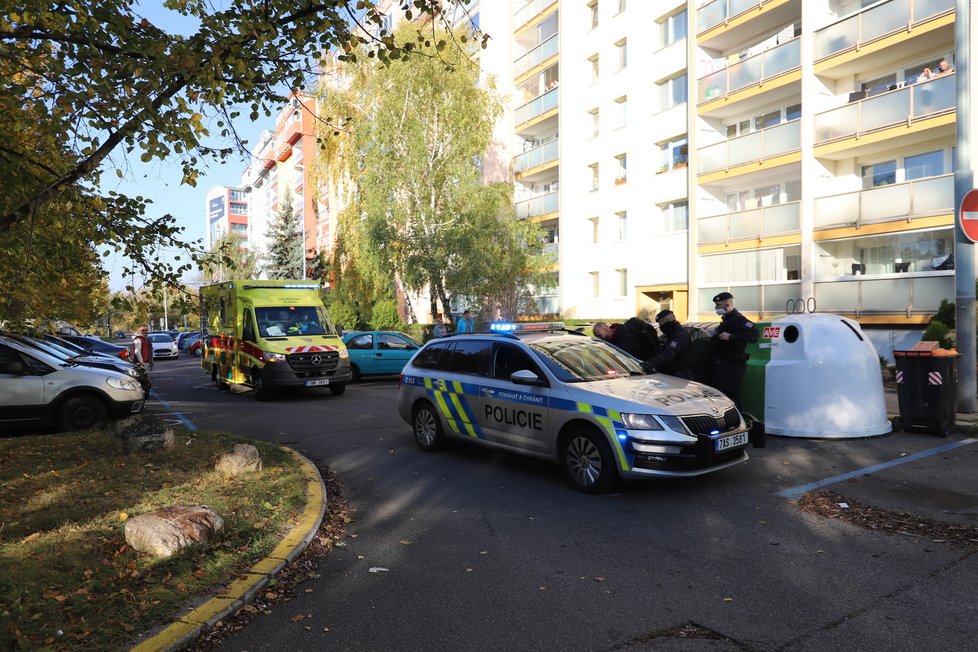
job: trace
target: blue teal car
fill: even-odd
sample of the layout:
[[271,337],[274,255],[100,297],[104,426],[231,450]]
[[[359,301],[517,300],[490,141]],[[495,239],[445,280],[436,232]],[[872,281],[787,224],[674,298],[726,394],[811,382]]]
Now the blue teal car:
[[353,380],[357,380],[362,376],[399,374],[405,365],[422,345],[403,333],[388,331],[362,331],[346,333],[342,339],[349,352],[351,369],[353,373]]

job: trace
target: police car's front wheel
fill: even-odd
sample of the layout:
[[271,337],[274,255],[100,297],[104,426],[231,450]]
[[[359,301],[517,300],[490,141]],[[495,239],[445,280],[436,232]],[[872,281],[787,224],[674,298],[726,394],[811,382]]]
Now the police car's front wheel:
[[585,493],[596,494],[607,492],[617,485],[620,479],[615,466],[612,450],[604,436],[592,430],[580,429],[568,433],[562,440],[560,460],[565,479],[572,488]]
[[425,451],[435,451],[443,449],[447,444],[447,440],[442,429],[440,421],[431,403],[423,403],[415,408],[413,422],[414,437],[419,448]]

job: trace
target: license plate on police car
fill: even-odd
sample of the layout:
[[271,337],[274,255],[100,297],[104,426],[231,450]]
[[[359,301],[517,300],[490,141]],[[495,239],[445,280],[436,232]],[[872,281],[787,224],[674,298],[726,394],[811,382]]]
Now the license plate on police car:
[[716,441],[716,451],[719,452],[732,448],[746,444],[748,441],[748,433],[745,432],[718,438]]
[[310,380],[306,380],[304,384],[307,387],[320,386],[324,386],[329,384],[329,379],[314,379]]

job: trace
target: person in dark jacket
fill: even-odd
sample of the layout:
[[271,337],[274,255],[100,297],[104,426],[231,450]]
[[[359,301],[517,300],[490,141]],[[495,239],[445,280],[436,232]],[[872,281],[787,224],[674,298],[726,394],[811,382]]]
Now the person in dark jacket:
[[690,380],[694,380],[693,367],[692,342],[690,336],[675,317],[673,311],[667,309],[659,312],[655,318],[663,334],[664,340],[661,351],[649,361],[649,366],[655,371]]
[[729,397],[741,408],[741,386],[746,370],[746,366],[749,356],[746,352],[747,344],[758,342],[759,334],[753,323],[745,318],[734,306],[732,293],[722,292],[713,298],[716,312],[721,318],[721,323],[714,333],[712,340],[712,348],[714,355],[714,362],[711,385]]
[[632,317],[623,324],[598,322],[594,325],[592,330],[595,336],[606,341],[623,350],[639,360],[643,363],[643,368],[647,367],[648,362],[659,352],[658,339],[653,334],[654,328],[636,317]]

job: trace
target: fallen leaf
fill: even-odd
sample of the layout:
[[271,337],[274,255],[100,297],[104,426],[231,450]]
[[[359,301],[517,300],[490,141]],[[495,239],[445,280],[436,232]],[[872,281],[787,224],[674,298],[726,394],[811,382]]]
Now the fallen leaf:
[[299,614],[294,616],[289,620],[292,622],[300,622],[306,619],[306,615]]
[[598,582],[602,582],[606,580],[605,579],[604,577],[603,577],[598,576],[594,577],[594,580]]
[[40,536],[40,532],[35,532],[30,535],[24,539],[23,539],[22,543],[26,543],[36,539]]
[[414,542],[409,540],[402,540],[398,542],[402,545],[408,546],[410,545],[414,545]]
[[724,599],[723,597],[724,602],[728,602],[728,603],[733,601],[733,598],[729,597],[725,597]]
[[266,592],[265,594],[265,598],[271,600],[275,600],[278,596],[279,595],[273,592]]
[[368,569],[370,573],[388,572],[389,570],[388,568],[378,567],[372,567]]
[[129,517],[128,513],[124,512],[120,512],[118,515],[118,519],[122,521],[126,521]]
[[488,555],[488,551],[480,551],[479,555]]

